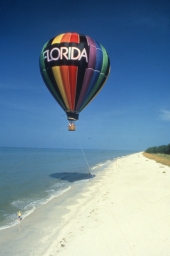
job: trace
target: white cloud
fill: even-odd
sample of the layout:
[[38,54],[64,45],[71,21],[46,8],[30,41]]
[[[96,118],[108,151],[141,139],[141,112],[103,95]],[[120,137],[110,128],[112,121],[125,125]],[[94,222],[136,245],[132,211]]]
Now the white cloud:
[[160,115],[161,119],[162,119],[166,121],[170,121],[170,110],[163,110],[159,111],[162,113]]

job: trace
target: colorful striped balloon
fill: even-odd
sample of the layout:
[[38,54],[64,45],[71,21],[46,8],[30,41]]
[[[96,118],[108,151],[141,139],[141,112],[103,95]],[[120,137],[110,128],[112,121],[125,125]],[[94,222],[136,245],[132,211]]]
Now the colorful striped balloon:
[[47,87],[53,96],[66,113],[69,120],[78,120],[78,115],[82,110],[95,96],[103,86],[108,76],[110,69],[110,60],[104,47],[93,39],[88,36],[76,33],[69,33],[61,34],[53,38],[46,43],[43,48],[40,55],[40,70],[44,81]]

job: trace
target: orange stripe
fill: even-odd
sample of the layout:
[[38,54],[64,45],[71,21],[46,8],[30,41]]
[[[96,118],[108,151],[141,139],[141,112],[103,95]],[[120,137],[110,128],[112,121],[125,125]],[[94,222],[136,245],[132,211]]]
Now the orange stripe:
[[63,100],[65,104],[67,109],[69,110],[69,108],[70,110],[68,101],[64,86],[61,73],[60,68],[60,66],[53,66],[52,69],[55,80],[59,90],[60,90],[61,95]]
[[68,33],[64,34],[61,40],[61,42],[70,42],[71,33]]
[[69,105],[69,109],[72,110],[73,110],[73,106],[71,100],[70,86],[69,77],[69,70],[68,66],[60,66],[60,70],[63,84],[67,99]]

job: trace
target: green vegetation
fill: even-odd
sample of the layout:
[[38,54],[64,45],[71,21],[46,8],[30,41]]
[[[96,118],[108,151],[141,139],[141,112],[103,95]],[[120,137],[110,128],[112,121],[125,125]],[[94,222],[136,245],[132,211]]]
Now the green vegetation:
[[156,147],[155,145],[155,147],[151,147],[145,150],[146,151],[142,154],[146,157],[150,159],[156,160],[155,161],[163,164],[166,165],[170,166],[170,144],[166,145],[164,145]]
[[156,147],[155,145],[155,147],[151,147],[145,150],[146,154],[147,153],[154,154],[152,153],[156,154],[160,153],[161,154],[166,154],[170,155],[170,144],[166,145],[164,145]]
[[161,153],[153,154],[144,152],[143,155],[147,158],[154,160],[159,163],[163,164],[164,165],[170,166],[170,155],[168,154],[159,154]]

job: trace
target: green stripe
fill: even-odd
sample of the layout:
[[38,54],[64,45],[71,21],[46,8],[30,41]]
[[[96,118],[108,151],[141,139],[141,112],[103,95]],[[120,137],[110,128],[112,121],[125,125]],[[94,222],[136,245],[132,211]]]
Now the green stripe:
[[44,56],[43,54],[44,50],[46,47],[48,43],[47,41],[46,45],[45,43],[40,54],[39,65],[40,63],[40,69],[43,70],[45,69],[45,65]]
[[108,65],[108,56],[105,48],[101,45],[100,45],[102,49],[103,55],[103,61],[102,66],[101,73],[106,74],[107,69]]

